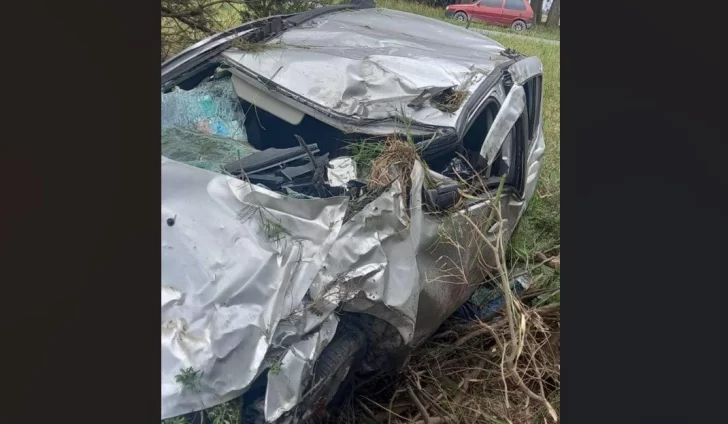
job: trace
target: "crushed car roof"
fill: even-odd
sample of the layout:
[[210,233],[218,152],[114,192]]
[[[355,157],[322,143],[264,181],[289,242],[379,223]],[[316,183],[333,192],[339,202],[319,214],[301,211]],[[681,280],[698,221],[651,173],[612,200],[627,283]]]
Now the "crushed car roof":
[[315,18],[284,32],[254,49],[232,48],[224,53],[227,62],[241,67],[340,116],[379,119],[392,118],[405,111],[412,120],[432,125],[454,127],[460,110],[442,111],[430,102],[411,103],[426,91],[436,93],[448,88],[472,94],[498,64],[510,60],[502,54],[504,47],[491,39],[471,31],[437,20],[392,10],[371,8],[356,10],[338,11]]

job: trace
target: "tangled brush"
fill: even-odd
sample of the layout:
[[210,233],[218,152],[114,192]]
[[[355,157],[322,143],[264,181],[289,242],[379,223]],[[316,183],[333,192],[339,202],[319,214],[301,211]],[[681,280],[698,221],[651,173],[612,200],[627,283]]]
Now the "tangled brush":
[[492,227],[493,219],[500,220],[500,187],[494,199],[491,213],[478,217],[458,212],[462,230],[471,234],[483,244],[476,245],[479,250],[489,250],[493,255],[483,255],[488,261],[479,265],[495,284],[504,300],[504,307],[501,312],[483,320],[464,321],[451,318],[443,326],[440,332],[414,351],[407,366],[389,383],[371,382],[361,388],[358,397],[341,409],[336,422],[358,423],[423,424],[456,423],[511,424],[556,423],[559,419],[558,407],[560,388],[560,305],[555,303],[544,306],[528,306],[529,302],[543,294],[544,289],[535,284],[518,296],[510,288],[509,270],[504,259],[506,239],[501,225],[495,235],[486,236],[487,229]]
[[358,391],[360,395],[346,406],[338,418],[340,422],[405,424],[472,423],[493,424],[497,423],[526,424],[558,421],[558,399],[560,387],[559,342],[560,309],[558,303],[538,308],[523,308],[515,342],[511,339],[508,321],[504,313],[487,323],[478,321],[466,323],[450,320],[438,334],[414,351],[408,365],[389,388],[375,396],[370,394],[381,383],[373,382]]
[[393,133],[386,138],[382,152],[372,161],[368,181],[369,188],[374,190],[381,189],[388,186],[395,181],[399,181],[402,192],[403,200],[405,208],[407,208],[408,202],[407,190],[409,190],[411,179],[411,174],[415,161],[420,159],[414,143],[408,140],[403,140]]
[[410,176],[415,160],[419,159],[415,145],[411,142],[403,140],[396,135],[391,135],[386,138],[383,151],[373,161],[371,165],[371,171],[368,178],[368,183],[371,188],[378,188],[387,186],[396,180],[399,180],[403,188],[408,187],[410,182]]

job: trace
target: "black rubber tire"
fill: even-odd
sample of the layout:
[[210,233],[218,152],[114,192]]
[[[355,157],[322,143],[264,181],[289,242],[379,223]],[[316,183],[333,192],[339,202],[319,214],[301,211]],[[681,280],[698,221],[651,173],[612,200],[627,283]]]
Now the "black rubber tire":
[[[304,399],[294,410],[293,422],[300,424],[311,424],[320,422],[320,413],[325,411],[332,401],[343,396],[346,392],[346,388],[350,385],[353,375],[351,371],[359,361],[363,360],[367,347],[367,340],[365,334],[356,326],[345,322],[341,322],[333,339],[321,353],[314,366],[312,382],[308,392],[303,395]],[[276,423],[290,422],[291,415],[285,413]],[[346,375],[335,381],[334,377],[345,372]],[[336,387],[333,383],[339,383]]]
[[521,20],[515,20],[511,25],[511,29],[515,30],[516,31],[522,31],[527,29],[527,26],[525,22]]
[[[353,325],[341,325],[337,331],[334,338],[321,354],[315,364],[311,389],[305,396],[307,400],[305,405],[298,405],[304,408],[303,414],[300,418],[299,424],[312,424],[320,421],[319,414],[327,409],[329,404],[343,397],[351,383],[353,375],[351,371],[357,362],[361,360],[366,352],[367,342],[365,334],[357,327]],[[340,378],[334,379],[338,374]],[[345,371],[346,375],[341,376]]]
[[455,12],[454,19],[462,22],[466,22],[468,21],[468,17],[466,13],[461,11],[460,11],[456,13]]
[[315,384],[326,378],[330,378],[336,374],[340,369],[353,359],[355,360],[360,359],[366,349],[366,338],[363,332],[353,325],[342,325],[338,331],[334,338],[321,354],[315,365],[314,376],[313,380]]

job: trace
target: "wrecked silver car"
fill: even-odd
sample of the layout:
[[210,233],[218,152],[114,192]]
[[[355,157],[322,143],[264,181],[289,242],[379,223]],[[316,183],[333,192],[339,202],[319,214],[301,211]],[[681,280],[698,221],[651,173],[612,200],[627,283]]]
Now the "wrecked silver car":
[[[245,422],[299,422],[315,416],[355,374],[361,378],[398,369],[411,349],[425,340],[488,278],[477,262],[494,254],[469,248],[473,232],[460,224],[489,214],[496,204],[502,219],[482,231],[487,237],[510,237],[536,187],[544,144],[541,119],[542,65],[538,58],[522,56],[477,33],[444,22],[364,4],[321,7],[311,11],[250,22],[205,39],[162,64],[162,419],[188,414],[240,398]],[[445,230],[458,244],[441,243]],[[457,258],[459,272],[451,272],[453,258]]]

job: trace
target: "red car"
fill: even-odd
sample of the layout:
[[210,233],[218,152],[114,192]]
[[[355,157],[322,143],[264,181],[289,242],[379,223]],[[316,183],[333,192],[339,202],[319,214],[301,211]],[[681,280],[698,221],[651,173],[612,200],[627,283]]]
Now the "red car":
[[519,31],[532,27],[534,16],[534,12],[527,0],[481,0],[471,4],[453,4],[446,7],[445,16],[461,21],[468,21],[466,20],[479,21],[493,25],[506,26]]

